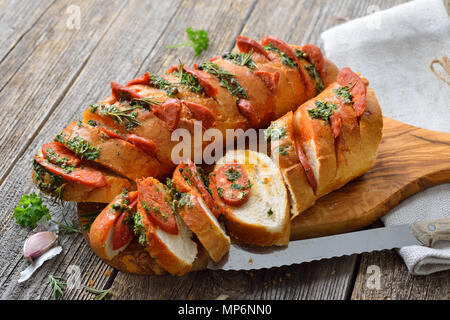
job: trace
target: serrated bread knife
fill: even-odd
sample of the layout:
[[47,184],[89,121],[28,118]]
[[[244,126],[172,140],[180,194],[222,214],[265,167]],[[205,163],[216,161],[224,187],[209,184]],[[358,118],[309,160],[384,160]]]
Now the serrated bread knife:
[[367,230],[304,240],[291,241],[288,246],[280,247],[258,247],[243,245],[232,245],[227,256],[217,263],[209,262],[208,269],[237,270],[248,270],[277,267],[330,258],[381,250],[397,248],[414,245],[426,246],[431,247],[436,242],[442,240],[450,241],[450,218],[424,222],[415,222],[411,224],[387,227]]

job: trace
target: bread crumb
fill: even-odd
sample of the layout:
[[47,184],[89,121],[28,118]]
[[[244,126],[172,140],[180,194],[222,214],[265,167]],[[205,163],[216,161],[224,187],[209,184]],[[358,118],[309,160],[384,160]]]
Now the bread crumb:
[[105,271],[104,274],[105,277],[109,277],[111,274],[111,269],[110,271],[109,269]]
[[291,273],[286,273],[286,277],[289,278],[291,277]]
[[188,300],[195,300],[194,296],[190,295],[192,296],[189,296]]
[[91,288],[94,284],[95,283],[94,280],[90,279],[89,279],[88,283]]
[[229,296],[225,294],[221,294],[214,299],[215,300],[226,300],[230,297]]
[[248,261],[250,264],[253,264],[253,261],[251,257]]

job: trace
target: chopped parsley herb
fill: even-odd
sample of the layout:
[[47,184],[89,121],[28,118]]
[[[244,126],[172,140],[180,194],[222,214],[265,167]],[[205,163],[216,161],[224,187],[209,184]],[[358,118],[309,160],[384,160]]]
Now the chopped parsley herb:
[[265,137],[265,141],[269,141],[269,140],[273,141],[278,140],[282,138],[286,135],[286,129],[283,127],[278,127],[277,128],[276,123],[272,123],[264,132]]
[[196,56],[200,55],[204,50],[206,50],[209,44],[209,39],[208,34],[205,30],[199,29],[201,30],[194,30],[193,28],[189,27],[186,30],[186,31],[189,41],[185,42],[186,43],[177,44],[169,46],[166,46],[167,49],[180,47],[184,46],[188,46],[193,48],[195,55]]
[[65,142],[65,135],[62,133],[57,134],[54,138],[54,141],[64,144]]
[[239,98],[244,99],[248,99],[248,96],[245,90],[234,77],[234,74],[232,74],[223,69],[216,64],[211,62],[207,62],[200,64],[199,69],[208,73],[214,76],[218,79],[221,86],[225,88],[233,95]]
[[253,50],[251,50],[247,53],[227,53],[223,55],[222,56],[223,59],[229,60],[235,64],[249,68],[251,70],[253,70],[257,68],[257,66],[252,59]]
[[89,107],[89,109],[91,113],[95,113],[100,106],[99,104],[91,104]]
[[61,156],[52,149],[50,147],[46,152],[46,160],[62,168],[66,173],[70,173],[74,171],[75,171],[75,166],[71,165],[68,163],[68,159],[66,157],[62,158],[59,157]]
[[166,92],[169,97],[176,97],[174,96],[178,93],[178,89],[173,84],[164,78],[160,76],[155,74],[151,74],[150,77],[150,85]]
[[273,211],[271,207],[267,212],[268,216],[271,216],[273,213]]
[[64,181],[61,176],[58,176],[51,173],[44,167],[35,160],[33,162],[33,178],[38,188],[43,191],[50,194],[58,200],[61,200],[64,190],[65,185]]
[[51,217],[48,208],[42,203],[42,199],[39,197],[39,193],[30,193],[32,194],[22,196],[17,206],[15,207],[13,216],[16,220],[17,223],[23,227],[35,228],[39,220],[43,217],[50,221]]
[[305,67],[308,73],[314,80],[316,84],[316,93],[318,94],[324,90],[324,85],[322,80],[317,70],[313,64],[308,64],[310,65],[306,65]]
[[349,91],[352,89],[348,86],[340,86],[339,88],[331,90],[335,93],[336,93],[336,96],[342,98],[346,104],[353,104],[353,94]]
[[231,167],[225,171],[225,173],[227,177],[228,181],[232,182],[240,178],[241,177],[241,173],[237,170],[236,169]]
[[316,119],[321,119],[327,122],[329,122],[330,117],[332,116],[337,107],[335,104],[330,102],[317,101],[315,102],[316,108],[308,110],[308,113],[311,118]]
[[154,212],[158,213],[162,216],[164,220],[167,220],[169,218],[168,215],[162,212],[161,211],[158,207],[154,206],[152,202],[146,203],[142,201],[141,204],[145,211],[149,214],[150,214],[150,210],[154,211]]
[[244,186],[240,184],[232,183],[230,186],[231,189],[236,190],[242,190],[247,189],[252,187],[252,183],[251,185],[250,181],[249,179],[247,185]]
[[87,123],[91,126],[96,127],[98,125],[97,122],[93,121],[95,120],[89,119]]
[[220,187],[218,187],[217,190],[219,197],[223,197],[224,189]]
[[124,109],[120,109],[115,105],[108,105],[110,106],[103,105],[99,110],[99,114],[103,116],[108,116],[113,119],[115,123],[123,124],[124,123],[127,130],[130,130],[142,124],[137,120],[137,111],[134,111],[138,108],[135,106],[130,106]]
[[276,153],[277,152],[282,155],[284,156],[288,156],[287,148],[288,150],[289,148],[289,146],[280,146],[276,149]]
[[188,193],[181,193],[179,198],[176,202],[176,207],[178,208],[182,208],[186,206],[189,208],[193,207],[190,201],[190,194]]
[[264,49],[268,51],[271,51],[276,53],[280,56],[281,60],[282,63],[287,66],[293,68],[297,68],[299,67],[297,63],[291,58],[287,56],[284,52],[282,52],[272,45],[270,44],[265,46],[264,45]]
[[133,230],[135,234],[138,237],[138,241],[140,244],[145,246],[147,241],[146,236],[146,231],[141,218],[140,214],[137,213],[133,215]]
[[81,159],[92,160],[94,160],[98,158],[101,150],[101,148],[97,148],[91,145],[88,141],[83,138],[77,136],[72,139],[65,141],[65,145],[77,155],[81,157]]
[[294,50],[297,58],[300,59],[307,59],[307,54],[304,52],[296,48]]

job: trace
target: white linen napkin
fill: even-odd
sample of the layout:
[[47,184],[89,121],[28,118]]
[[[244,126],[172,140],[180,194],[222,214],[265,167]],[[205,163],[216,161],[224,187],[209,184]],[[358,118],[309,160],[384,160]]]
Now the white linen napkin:
[[[429,61],[450,55],[450,21],[442,0],[416,0],[348,22],[325,31],[321,36],[326,56],[341,68],[349,66],[354,72],[359,72],[368,79],[378,98],[384,115],[409,124],[432,130],[450,132],[450,86],[439,78],[430,70]],[[444,184],[421,192],[401,203],[381,219],[388,226],[444,217],[450,217],[450,184]],[[412,274],[424,275],[439,271],[450,269],[450,242],[441,241],[433,248],[415,246],[403,247],[398,251]],[[435,67],[442,73],[442,69]]]

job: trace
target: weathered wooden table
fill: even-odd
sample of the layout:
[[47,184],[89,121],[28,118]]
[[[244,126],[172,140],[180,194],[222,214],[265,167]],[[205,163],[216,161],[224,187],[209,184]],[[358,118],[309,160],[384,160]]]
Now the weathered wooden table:
[[[108,94],[108,83],[112,80],[122,83],[146,71],[158,72],[164,70],[180,57],[186,64],[201,61],[202,57],[195,58],[190,49],[167,50],[165,46],[185,41],[185,27],[203,28],[209,32],[211,43],[203,58],[232,49],[237,34],[258,38],[269,33],[292,43],[319,43],[319,36],[322,31],[351,19],[404,2],[403,0],[331,1],[296,0],[274,1],[253,0],[245,1],[202,1],[86,0],[56,1],[52,0],[16,1],[0,0],[0,228],[0,299],[51,299],[51,290],[48,280],[50,274],[70,277],[79,271],[82,284],[100,288],[111,288],[109,299],[213,299],[224,293],[232,299],[450,299],[450,272],[443,272],[424,277],[412,277],[395,251],[388,251],[337,258],[275,269],[245,272],[200,271],[180,278],[172,276],[146,277],[130,275],[113,270],[98,259],[83,241],[81,234],[64,234],[59,238],[64,250],[57,258],[46,263],[28,282],[17,284],[19,273],[29,264],[22,258],[22,245],[30,231],[18,226],[12,219],[13,210],[22,195],[36,190],[30,178],[31,161],[40,146],[70,121],[77,120],[87,106]],[[75,219],[75,204],[66,204],[62,207],[49,204],[51,211],[58,219],[62,214]],[[92,295],[85,290],[74,288],[65,292],[63,299],[91,299]],[[380,270],[380,287],[371,282],[371,275]]]

